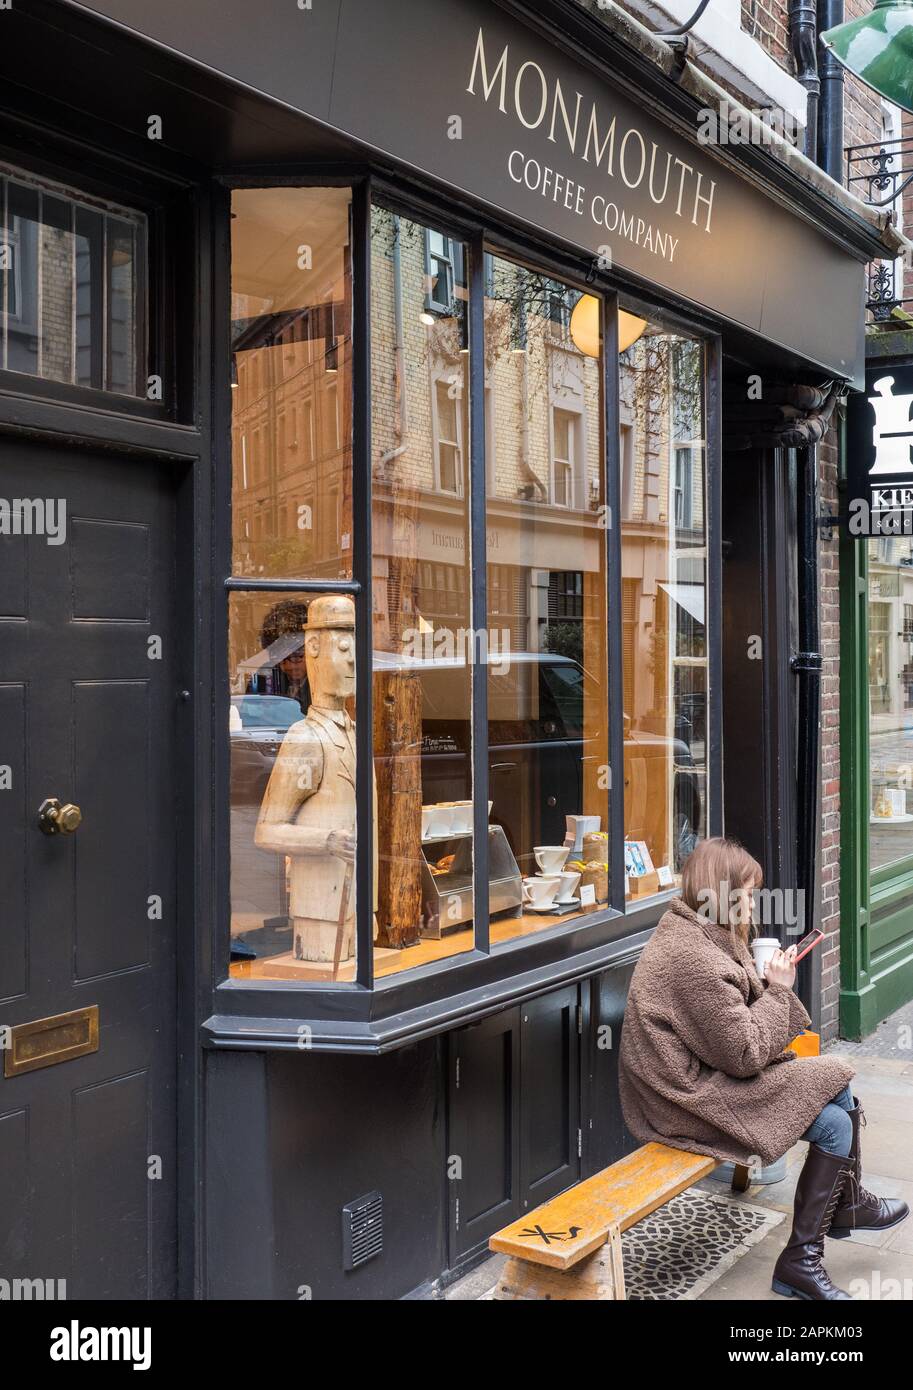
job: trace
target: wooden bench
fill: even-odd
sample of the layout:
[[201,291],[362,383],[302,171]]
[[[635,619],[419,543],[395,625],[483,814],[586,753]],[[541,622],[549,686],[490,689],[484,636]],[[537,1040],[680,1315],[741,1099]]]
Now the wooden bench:
[[[657,1143],[649,1143],[594,1176],[579,1183],[493,1235],[488,1243],[491,1250],[510,1256],[497,1287],[488,1297],[499,1299],[625,1300],[621,1233],[721,1166],[717,1160]],[[800,1056],[820,1055],[820,1036],[808,1029],[790,1043],[788,1049]],[[733,1191],[745,1192],[750,1184],[750,1169],[735,1164],[731,1184]]]
[[[650,1142],[594,1176],[579,1183],[493,1235],[489,1242],[490,1250],[510,1255],[492,1299],[621,1300],[626,1299],[620,1234],[719,1167],[717,1159]],[[735,1191],[746,1191],[750,1180],[749,1168],[736,1164],[731,1185]]]

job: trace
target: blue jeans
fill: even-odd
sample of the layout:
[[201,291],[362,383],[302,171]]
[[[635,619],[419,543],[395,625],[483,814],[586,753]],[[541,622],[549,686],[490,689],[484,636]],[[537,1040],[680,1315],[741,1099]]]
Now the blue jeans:
[[816,1144],[829,1152],[845,1156],[849,1155],[852,1139],[852,1124],[847,1112],[855,1108],[854,1098],[848,1085],[831,1101],[825,1105],[817,1117],[801,1137]]

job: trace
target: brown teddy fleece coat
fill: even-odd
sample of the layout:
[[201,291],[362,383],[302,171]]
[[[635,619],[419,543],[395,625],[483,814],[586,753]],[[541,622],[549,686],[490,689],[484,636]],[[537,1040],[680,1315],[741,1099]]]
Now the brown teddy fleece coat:
[[749,948],[740,939],[733,943],[729,927],[709,923],[675,897],[656,928],[634,970],[625,1013],[619,1055],[620,1101],[627,1126],[641,1142],[654,1141],[746,1165],[756,1155],[764,1165],[775,1161],[797,1141],[826,1104],[847,1085],[855,1072],[836,1056],[800,1057],[784,1050],[811,1020],[792,989],[759,980]]

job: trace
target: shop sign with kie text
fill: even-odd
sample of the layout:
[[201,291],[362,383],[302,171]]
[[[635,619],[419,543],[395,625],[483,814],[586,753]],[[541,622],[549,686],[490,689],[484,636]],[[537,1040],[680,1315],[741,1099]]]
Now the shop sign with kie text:
[[847,425],[847,486],[845,516],[849,535],[857,537],[913,535],[913,361],[874,364],[867,367],[865,393],[850,397]]

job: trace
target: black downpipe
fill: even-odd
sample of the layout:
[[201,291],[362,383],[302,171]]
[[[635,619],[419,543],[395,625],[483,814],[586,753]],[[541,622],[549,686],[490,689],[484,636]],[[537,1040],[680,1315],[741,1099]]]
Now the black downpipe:
[[[807,932],[817,919],[820,812],[820,753],[822,686],[818,552],[819,485],[817,445],[797,451],[797,650],[791,661],[797,681],[796,710],[796,875],[804,906],[803,929]],[[843,0],[789,0],[789,31],[797,78],[806,89],[808,102],[805,153],[839,184],[843,178],[843,69],[818,41],[818,33],[843,22]],[[798,967],[797,991],[812,1017],[816,980],[820,979],[820,959],[811,953]]]
[[817,0],[788,0],[789,43],[796,69],[796,78],[806,90],[807,103],[804,153],[810,160],[817,161],[820,80],[818,75],[817,46]]
[[[817,871],[819,834],[820,740],[822,660],[820,649],[818,550],[818,519],[819,499],[817,445],[798,451],[797,506],[797,634],[799,650],[792,658],[792,667],[797,677],[797,848],[796,861],[797,883],[804,905],[803,931],[809,931],[816,921]],[[798,965],[797,993],[811,1015],[814,952]]]
[[[819,42],[817,46],[821,91],[818,118],[818,163],[838,184],[843,182],[844,108],[844,68]],[[842,23],[844,19],[844,0],[818,0],[817,7],[818,33]]]

